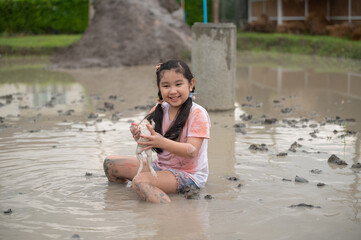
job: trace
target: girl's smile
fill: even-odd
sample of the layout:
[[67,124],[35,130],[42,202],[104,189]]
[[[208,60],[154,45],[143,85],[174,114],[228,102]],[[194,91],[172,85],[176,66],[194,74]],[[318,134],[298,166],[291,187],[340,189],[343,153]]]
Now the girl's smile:
[[182,104],[186,101],[189,96],[189,92],[193,89],[195,81],[193,78],[190,83],[181,73],[177,73],[174,69],[171,70],[165,70],[161,79],[159,83],[159,87],[163,100],[167,102],[173,108],[180,108]]

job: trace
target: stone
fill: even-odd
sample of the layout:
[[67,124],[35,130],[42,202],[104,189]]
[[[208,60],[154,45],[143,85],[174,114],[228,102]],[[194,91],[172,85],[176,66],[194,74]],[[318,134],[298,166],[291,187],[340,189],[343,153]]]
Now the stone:
[[340,159],[340,158],[333,154],[333,155],[330,156],[328,160],[328,163],[340,165],[348,165],[345,161]]

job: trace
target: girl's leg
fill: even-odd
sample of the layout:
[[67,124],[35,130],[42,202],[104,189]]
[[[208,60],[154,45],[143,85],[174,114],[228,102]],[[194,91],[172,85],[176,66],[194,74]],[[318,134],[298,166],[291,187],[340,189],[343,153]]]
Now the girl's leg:
[[[139,167],[139,161],[136,157],[128,156],[116,155],[112,155],[110,156],[109,156],[104,160],[103,165],[104,171],[107,177],[110,182],[123,183],[133,179],[137,172]],[[143,168],[142,172],[148,172],[150,171],[144,159],[143,161]]]
[[141,199],[149,202],[158,203],[165,203],[170,202],[170,200],[166,193],[177,193],[178,189],[178,183],[176,178],[172,172],[168,171],[156,171],[158,177],[156,178],[151,174],[145,158],[143,161],[143,168],[142,172],[138,175],[136,179],[133,179],[137,173],[139,166],[139,161],[136,157],[128,156],[116,155],[112,155],[107,157],[104,161],[103,165],[105,173],[107,177],[110,182],[123,183],[132,180],[132,186],[135,191]]
[[137,177],[132,180],[132,186],[134,190],[142,200],[154,203],[167,203],[172,202],[166,193],[177,193],[178,187],[178,183],[176,178],[172,172],[168,171],[157,171],[157,179],[149,172],[144,172],[140,173]]

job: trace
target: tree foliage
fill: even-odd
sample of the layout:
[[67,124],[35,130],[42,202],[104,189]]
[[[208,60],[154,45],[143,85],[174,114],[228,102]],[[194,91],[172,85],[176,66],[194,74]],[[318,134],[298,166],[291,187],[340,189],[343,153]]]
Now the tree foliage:
[[0,32],[10,33],[8,34],[17,33],[29,33],[33,34],[54,33],[80,33],[84,31],[88,24],[88,0],[0,0]]

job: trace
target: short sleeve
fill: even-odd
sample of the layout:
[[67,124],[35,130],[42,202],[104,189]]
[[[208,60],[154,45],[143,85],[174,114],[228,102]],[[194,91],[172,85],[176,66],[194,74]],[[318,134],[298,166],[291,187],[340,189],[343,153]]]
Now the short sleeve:
[[188,122],[188,132],[187,136],[189,137],[193,137],[210,138],[210,125],[211,127],[209,115],[206,110],[198,105],[199,106],[195,105],[197,106],[192,107],[189,117]]

